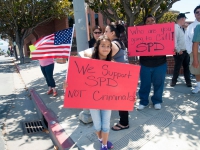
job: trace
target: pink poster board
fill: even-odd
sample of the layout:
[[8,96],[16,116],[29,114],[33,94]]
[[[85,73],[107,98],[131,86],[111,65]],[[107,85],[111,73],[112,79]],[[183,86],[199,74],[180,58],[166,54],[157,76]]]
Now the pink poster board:
[[133,110],[138,83],[140,68],[140,66],[113,62],[91,59],[75,57],[70,57],[67,80],[68,86],[66,89],[64,101],[64,108],[81,108],[94,109],[117,110],[129,110],[129,111]]
[[174,27],[175,27],[174,23],[164,23],[166,24],[162,24],[146,25],[142,26],[128,27],[128,52],[129,56],[149,56],[168,55],[174,55],[175,44],[174,37],[175,39],[174,31]]

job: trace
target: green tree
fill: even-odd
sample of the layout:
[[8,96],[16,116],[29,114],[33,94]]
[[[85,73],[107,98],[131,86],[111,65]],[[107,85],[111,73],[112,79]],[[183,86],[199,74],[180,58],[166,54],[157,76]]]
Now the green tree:
[[38,26],[44,23],[52,20],[56,18],[59,18],[64,17],[72,13],[71,4],[72,3],[67,0],[0,0],[0,26],[1,30],[5,29],[7,30],[3,30],[12,37],[16,38],[15,39],[20,52],[20,62],[24,64],[24,56],[23,51],[24,39]]
[[[164,13],[162,17],[158,20],[156,21],[159,23],[174,22],[176,21],[176,18],[178,14],[170,11],[165,13]],[[141,25],[139,24],[143,23],[143,16],[142,11],[138,16],[137,18],[134,22],[135,25]]]
[[148,15],[146,14],[153,14],[156,18],[156,20],[159,20],[172,6],[175,2],[179,1],[181,0],[86,0],[86,1],[90,8],[94,10],[96,12],[100,12],[107,18],[112,21],[115,20],[124,20],[127,22],[127,26],[139,25],[143,23],[141,19]]
[[170,12],[168,12],[164,14],[158,21],[158,23],[172,22],[176,22],[176,19],[178,14],[176,13]]

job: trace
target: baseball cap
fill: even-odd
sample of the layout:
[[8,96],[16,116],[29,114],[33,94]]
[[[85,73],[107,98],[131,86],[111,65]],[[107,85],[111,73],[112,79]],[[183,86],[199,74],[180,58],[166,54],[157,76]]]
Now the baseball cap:
[[188,19],[187,18],[187,16],[186,18],[185,13],[180,13],[177,17],[177,19],[184,18]]

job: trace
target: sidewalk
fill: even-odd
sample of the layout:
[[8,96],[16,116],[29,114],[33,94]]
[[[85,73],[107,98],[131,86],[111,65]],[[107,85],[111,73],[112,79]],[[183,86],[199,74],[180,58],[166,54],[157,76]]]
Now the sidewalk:
[[[200,93],[196,94],[191,94],[191,88],[188,88],[184,83],[184,78],[181,76],[177,85],[173,88],[169,86],[171,75],[166,77],[162,108],[161,110],[155,110],[152,105],[141,111],[134,109],[134,111],[130,112],[130,129],[119,131],[114,131],[110,130],[109,140],[113,142],[114,146],[114,150],[152,150],[150,149],[157,150],[170,150],[195,150],[199,149],[200,145]],[[51,110],[52,110],[57,117],[59,123],[65,131],[75,143],[71,149],[90,150],[99,149],[100,145],[94,133],[93,124],[85,124],[78,120],[80,109],[67,109],[63,107],[64,92],[62,88],[63,82],[65,80],[67,64],[61,64],[55,63],[54,74],[54,78],[56,82],[58,93],[58,97],[53,97],[46,94],[47,86],[44,78],[41,72],[38,61],[32,61],[29,63],[18,65],[21,75],[28,89],[34,88],[39,95],[46,106]],[[119,118],[117,111],[113,111],[111,118],[111,126],[118,122]]]

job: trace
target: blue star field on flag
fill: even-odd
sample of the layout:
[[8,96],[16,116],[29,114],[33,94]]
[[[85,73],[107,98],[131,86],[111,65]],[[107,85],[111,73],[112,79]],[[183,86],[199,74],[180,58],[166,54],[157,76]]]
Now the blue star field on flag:
[[62,30],[55,33],[54,45],[68,44],[72,44],[71,43],[72,36],[73,28],[67,28],[69,29]]

